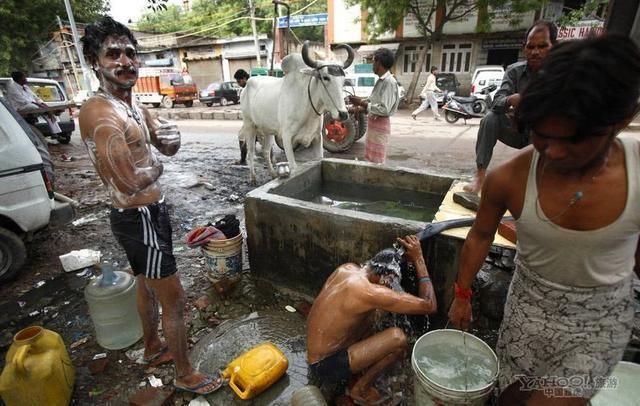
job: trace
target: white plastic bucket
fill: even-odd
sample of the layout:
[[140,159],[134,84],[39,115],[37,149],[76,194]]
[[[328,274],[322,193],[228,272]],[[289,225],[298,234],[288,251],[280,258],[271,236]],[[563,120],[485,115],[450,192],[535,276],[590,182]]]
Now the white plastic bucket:
[[[484,405],[490,396],[496,383],[499,370],[499,365],[497,357],[493,350],[483,341],[472,334],[464,333],[459,330],[443,329],[429,332],[418,339],[415,344],[412,353],[411,362],[414,375],[414,393],[415,405],[423,406],[430,405]],[[492,366],[490,370],[495,371],[488,383],[482,386],[470,388],[466,391],[448,387],[438,383],[420,368],[417,360],[418,354],[426,347],[436,344],[446,344],[452,347],[464,348],[466,342],[466,352],[475,356],[486,357],[487,362]]]
[[608,406],[612,405],[621,406],[635,406],[639,404],[640,394],[640,385],[638,385],[638,377],[640,377],[640,364],[637,364],[629,362],[621,361],[616,366],[609,377],[604,383],[604,387],[591,399],[591,406]]
[[242,268],[242,252],[243,238],[241,233],[239,235],[230,239],[220,240],[210,240],[206,245],[202,247],[202,251],[205,257],[207,267],[209,271],[207,276],[212,282],[216,282],[225,279],[233,280],[237,279],[241,276]]

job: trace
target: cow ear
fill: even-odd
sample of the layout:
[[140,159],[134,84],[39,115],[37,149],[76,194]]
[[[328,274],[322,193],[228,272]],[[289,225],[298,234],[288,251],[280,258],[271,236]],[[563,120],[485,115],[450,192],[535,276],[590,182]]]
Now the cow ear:
[[310,76],[318,76],[318,72],[316,69],[307,67],[305,68],[301,68],[300,71],[303,74]]

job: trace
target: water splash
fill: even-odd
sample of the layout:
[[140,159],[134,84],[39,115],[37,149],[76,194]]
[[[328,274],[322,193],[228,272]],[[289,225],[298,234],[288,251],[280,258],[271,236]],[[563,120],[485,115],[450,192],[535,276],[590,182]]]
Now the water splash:
[[[377,254],[369,263],[372,266],[379,267],[378,275],[382,272],[392,276],[387,281],[387,285],[397,292],[405,292],[418,296],[418,280],[415,268],[413,264],[403,259],[405,252],[404,248],[398,244],[394,244],[393,248],[386,249]],[[376,331],[382,331],[391,327],[396,327],[400,328],[405,332],[409,344],[415,343],[419,337],[429,330],[429,319],[427,315],[410,315],[389,313],[377,321],[375,327]]]

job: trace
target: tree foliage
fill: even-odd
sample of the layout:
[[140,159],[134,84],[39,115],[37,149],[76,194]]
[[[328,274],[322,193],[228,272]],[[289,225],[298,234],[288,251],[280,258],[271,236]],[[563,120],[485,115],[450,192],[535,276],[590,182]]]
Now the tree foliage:
[[[170,5],[162,9],[153,8],[149,7],[151,11],[143,16],[136,26],[137,30],[156,33],[168,33],[172,32],[189,33],[220,38],[247,35],[252,35],[251,26],[249,0],[196,0],[193,5],[191,11],[185,13],[180,6]],[[253,0],[255,7],[255,14],[258,33],[271,33],[273,28],[274,7],[270,0]],[[295,28],[295,35],[305,39],[322,39],[322,27]],[[326,12],[326,1],[316,1],[313,5],[304,9],[303,14]],[[308,5],[312,1],[290,1],[291,13],[298,11]],[[158,2],[162,0],[154,0]]]
[[[2,29],[0,33],[0,71],[6,74],[18,69],[28,70],[31,61],[39,46],[48,40],[52,31],[56,30],[58,26],[56,20],[57,14],[63,21],[67,19],[64,1],[38,0],[0,0],[0,25]],[[89,22],[108,11],[108,2],[104,0],[70,0],[76,22]]]
[[596,12],[601,9],[605,7],[610,2],[607,0],[587,0],[583,6],[576,9],[569,10],[561,16],[557,23],[560,26],[567,26],[574,25],[580,21],[586,18],[598,19]]

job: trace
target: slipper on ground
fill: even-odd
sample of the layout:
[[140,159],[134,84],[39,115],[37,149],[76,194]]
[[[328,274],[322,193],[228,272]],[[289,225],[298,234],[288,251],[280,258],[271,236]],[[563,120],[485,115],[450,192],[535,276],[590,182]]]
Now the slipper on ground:
[[[216,391],[222,387],[224,383],[224,379],[220,376],[214,378],[208,377],[203,381],[198,384],[191,386],[185,386],[178,384],[174,379],[174,388],[193,393],[200,395],[207,395]],[[207,391],[203,389],[213,383],[215,383],[213,389]]]
[[149,356],[145,357],[144,356],[142,361],[144,365],[148,365],[155,366],[167,363],[172,361],[172,359],[170,358],[164,361],[158,363],[158,362],[162,356],[166,354],[168,351],[168,347],[165,343],[159,351],[154,354],[153,354]]

